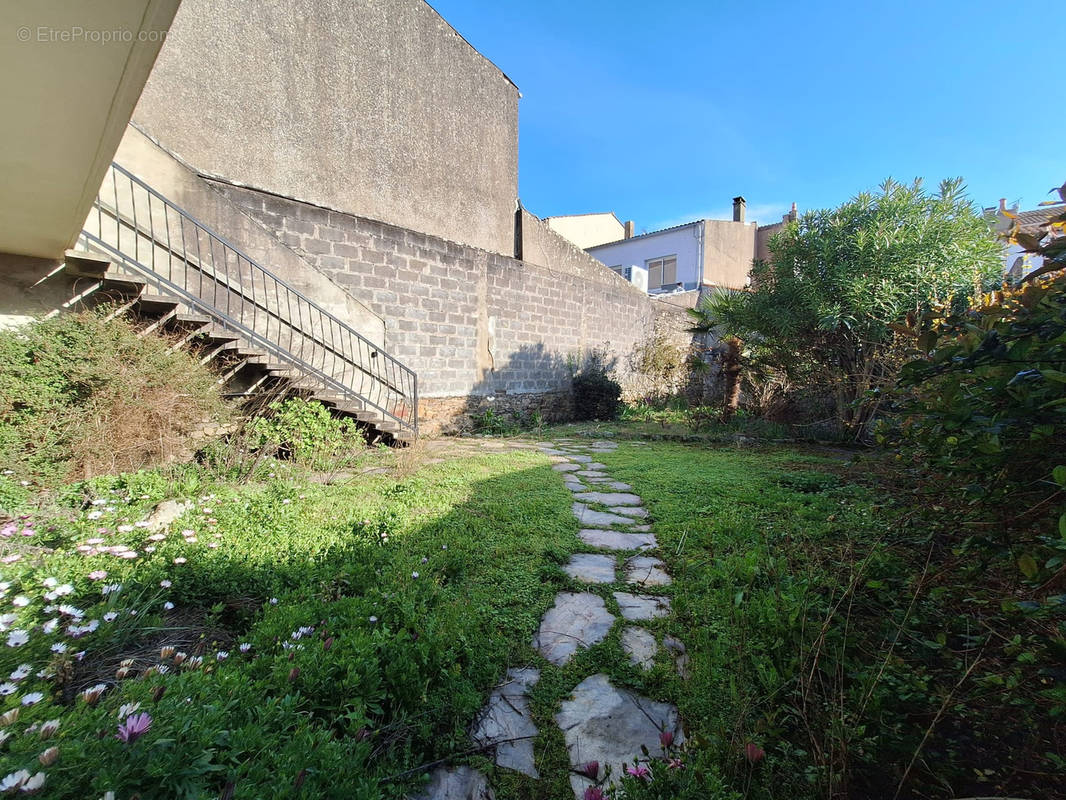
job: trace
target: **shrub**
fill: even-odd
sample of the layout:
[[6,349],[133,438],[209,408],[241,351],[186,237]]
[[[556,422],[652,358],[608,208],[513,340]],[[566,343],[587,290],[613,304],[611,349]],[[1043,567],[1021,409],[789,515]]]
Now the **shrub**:
[[784,370],[798,385],[831,388],[840,425],[855,439],[865,439],[879,409],[884,390],[895,384],[902,361],[902,346],[892,326],[910,312],[920,312],[940,301],[971,296],[1002,276],[1002,256],[988,223],[965,197],[961,180],[944,181],[937,193],[926,192],[919,181],[907,186],[887,180],[878,193],[862,193],[837,208],[807,213],[771,239],[772,263],[755,262],[752,272],[752,289],[724,308],[716,321],[727,335],[737,336],[751,348],[762,348],[773,367]]
[[646,401],[661,401],[676,396],[681,392],[692,389],[696,379],[702,377],[702,362],[692,358],[689,349],[678,345],[661,331],[653,336],[640,342],[627,357],[628,374],[626,384],[627,399],[640,398]]
[[605,354],[595,350],[588,358],[580,372],[573,377],[574,416],[576,420],[615,420],[619,415],[622,407],[621,400],[621,385],[610,376],[610,368]]
[[253,450],[264,450],[270,455],[277,454],[301,465],[316,469],[332,466],[354,452],[363,452],[366,443],[352,419],[335,417],[318,401],[292,397],[269,403],[264,414],[255,417],[247,424],[249,444]]
[[22,479],[50,485],[72,476],[82,477],[140,468],[166,462],[182,453],[200,426],[225,414],[213,373],[183,352],[168,352],[169,342],[157,336],[138,337],[129,323],[87,312],[60,316],[0,332],[0,464]]
[[541,430],[544,426],[544,418],[539,410],[528,412],[511,411],[499,413],[490,408],[472,415],[473,432],[499,436],[516,435],[525,430]]
[[[946,307],[911,317],[896,329],[912,337],[919,357],[904,366],[900,382],[912,391],[903,405],[902,435],[939,471],[952,473],[972,482],[967,487],[970,498],[998,502],[1017,499],[1019,491],[1042,490],[1049,499],[1062,492],[1061,481],[1050,479],[1055,468],[1063,465],[1066,446],[1066,274],[1066,236],[1049,237],[1050,243],[1044,245],[1043,233],[1023,233],[1013,227],[1007,237],[1044,256],[1044,266],[1019,286],[985,294],[973,308],[959,312]],[[1066,231],[1066,212],[1053,217],[1044,227]],[[1066,515],[1061,526],[1066,532]]]

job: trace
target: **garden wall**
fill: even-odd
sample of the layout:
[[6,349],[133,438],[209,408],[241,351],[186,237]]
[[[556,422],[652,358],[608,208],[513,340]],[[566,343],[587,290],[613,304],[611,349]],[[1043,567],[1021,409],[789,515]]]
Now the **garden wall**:
[[623,372],[627,354],[654,330],[654,312],[648,296],[573,247],[574,255],[559,246],[554,233],[543,238],[537,258],[552,264],[549,268],[387,224],[250,189],[217,182],[216,188],[290,247],[385,320],[385,348],[419,373],[422,418],[430,432],[451,425],[463,416],[485,410],[539,412],[547,419],[565,418],[569,412],[570,360],[597,348],[607,348]]

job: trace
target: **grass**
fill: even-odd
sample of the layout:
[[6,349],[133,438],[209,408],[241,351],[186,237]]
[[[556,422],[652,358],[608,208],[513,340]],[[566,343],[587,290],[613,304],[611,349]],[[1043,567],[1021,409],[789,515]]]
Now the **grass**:
[[[638,442],[624,423],[558,427],[537,438],[614,436],[621,446],[595,457],[643,497],[674,583],[659,590],[672,598],[673,614],[645,625],[686,642],[691,665],[684,681],[665,651],[647,673],[631,665],[620,644],[621,624],[562,668],[543,661],[530,645],[540,619],[559,590],[593,591],[618,615],[612,587],[577,584],[559,568],[581,545],[567,490],[545,456],[533,451],[485,453],[464,444],[440,463],[368,452],[351,468],[394,462],[392,474],[361,474],[327,485],[271,459],[234,482],[196,465],[67,484],[31,503],[24,493],[0,491],[0,503],[12,512],[0,544],[0,675],[28,673],[0,689],[0,726],[8,735],[0,750],[0,777],[21,769],[45,772],[48,797],[262,797],[400,798],[417,789],[428,765],[467,763],[487,771],[498,796],[510,800],[567,800],[570,796],[564,739],[551,718],[576,684],[594,672],[645,696],[679,705],[689,739],[684,755],[688,768],[627,789],[628,799],[893,797],[949,797],[960,793],[1065,796],[1039,677],[1042,666],[1028,630],[1004,636],[1003,586],[978,578],[991,572],[964,553],[927,558],[937,515],[887,481],[881,461],[857,450],[697,446],[662,441]],[[542,673],[530,696],[540,781],[500,769],[473,749],[467,732],[486,696],[510,667],[532,665]],[[138,525],[163,498],[183,498],[193,505],[162,536]],[[152,715],[151,729],[133,742],[116,739],[119,723],[141,711]],[[60,729],[45,739],[40,724],[55,718]],[[45,767],[39,759],[54,745],[59,755]],[[83,694],[103,683],[99,700]],[[977,639],[981,623],[994,633]]]
[[[544,566],[564,560],[576,541],[567,493],[541,455],[511,454],[473,457],[422,468],[400,483],[380,475],[329,487],[278,479],[244,486],[204,484],[202,472],[143,473],[70,488],[51,510],[22,521],[35,532],[5,540],[3,579],[7,583],[5,633],[27,631],[30,642],[0,650],[4,674],[27,662],[33,669],[2,702],[20,711],[0,759],[0,772],[41,769],[36,757],[54,743],[60,758],[46,771],[49,797],[97,797],[111,790],[119,797],[219,797],[231,783],[245,797],[399,797],[418,781],[417,766],[470,749],[465,729],[506,667],[532,661],[531,636],[555,589],[541,578]],[[195,504],[158,543],[134,524],[167,496],[196,497]],[[120,616],[75,640],[64,632],[70,619],[50,607],[46,577],[70,589],[61,602],[99,621],[108,610]],[[137,702],[152,715],[152,730],[132,745],[116,740],[119,706]],[[95,538],[137,550],[137,558],[78,553],[77,546]],[[159,654],[166,643],[205,662],[191,669]],[[60,732],[46,743],[34,733],[35,723],[60,718]],[[93,706],[79,692],[102,682],[109,687]],[[55,616],[63,619],[56,634],[41,634],[41,624]],[[45,695],[36,705],[18,705],[35,691]],[[125,659],[132,659],[128,677],[115,677]],[[104,596],[100,585],[115,583],[123,588]],[[49,651],[53,643],[69,645],[62,655]],[[16,595],[29,599],[25,606],[9,606]],[[94,570],[107,570],[107,578],[91,580]]]
[[[651,443],[599,455],[613,477],[633,485],[652,513],[662,554],[673,576],[673,613],[661,626],[688,643],[692,678],[682,686],[663,673],[660,692],[677,701],[691,738],[691,755],[749,798],[1023,796],[1065,797],[1066,781],[1054,681],[1056,655],[1043,647],[1062,615],[1031,602],[1010,559],[994,559],[966,546],[958,531],[966,516],[946,510],[944,486],[929,500],[910,491],[876,453],[815,448],[750,450]],[[746,756],[749,743],[766,752],[755,764]],[[675,797],[713,796],[678,792]]]

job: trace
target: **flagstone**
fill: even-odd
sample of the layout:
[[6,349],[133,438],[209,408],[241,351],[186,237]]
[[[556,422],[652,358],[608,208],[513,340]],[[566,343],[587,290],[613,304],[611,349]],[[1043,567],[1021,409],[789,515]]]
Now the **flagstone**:
[[[587,678],[575,687],[570,698],[564,700],[554,718],[563,733],[571,767],[576,771],[591,761],[597,761],[603,769],[610,765],[612,783],[617,783],[623,773],[623,767],[642,757],[642,746],[655,756],[663,753],[659,735],[665,730],[673,734],[675,743],[680,744],[685,741],[677,710],[673,705],[654,701],[612,686],[606,674],[597,674]],[[593,783],[584,776],[573,773],[570,780],[576,798],[582,798],[585,789]]]
[[668,616],[670,608],[670,599],[665,597],[645,595],[639,595],[623,592],[614,592],[613,595],[619,606],[621,614],[626,620],[633,621],[648,620]]
[[646,671],[651,670],[654,665],[655,657],[658,647],[654,634],[643,628],[632,626],[628,626],[623,629],[621,636],[622,649],[630,656],[630,662]]
[[653,533],[628,533],[610,530],[594,529],[582,529],[577,536],[589,546],[605,549],[621,551],[632,550],[643,550],[655,548],[658,544]]
[[578,502],[574,502],[571,507],[574,514],[582,524],[593,526],[632,525],[635,521],[626,516],[622,516],[612,513],[597,511],[591,509],[585,504]]
[[550,662],[558,666],[568,663],[580,646],[585,649],[602,640],[608,633],[615,620],[614,616],[607,611],[603,598],[590,593],[561,592],[556,596],[554,605],[544,614],[538,631],[533,641],[533,647]]
[[575,553],[563,569],[569,576],[585,583],[614,583],[616,562],[614,557],[608,555],[585,553]]
[[671,576],[666,572],[664,562],[657,558],[648,556],[635,556],[627,561],[625,565],[625,578],[628,583],[646,586],[662,586],[672,584]]
[[477,745],[495,747],[495,763],[499,766],[514,770],[535,778],[540,777],[535,767],[533,744],[538,731],[532,720],[527,697],[528,691],[539,680],[540,671],[534,668],[508,669],[506,682],[494,689],[474,725],[471,736]]
[[595,491],[579,495],[574,498],[583,502],[594,503],[610,506],[639,506],[643,501],[638,495],[630,493],[616,492],[596,492]]

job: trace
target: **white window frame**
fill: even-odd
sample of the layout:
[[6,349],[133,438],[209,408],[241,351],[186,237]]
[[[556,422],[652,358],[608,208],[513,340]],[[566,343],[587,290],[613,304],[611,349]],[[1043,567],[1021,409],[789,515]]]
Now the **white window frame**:
[[[665,286],[672,286],[677,284],[677,253],[669,255],[665,255],[651,259],[645,260],[645,267],[648,272],[648,290],[659,289]],[[673,279],[668,281],[664,280],[668,274],[665,269],[672,260]],[[658,282],[654,280],[654,275],[658,275]]]

